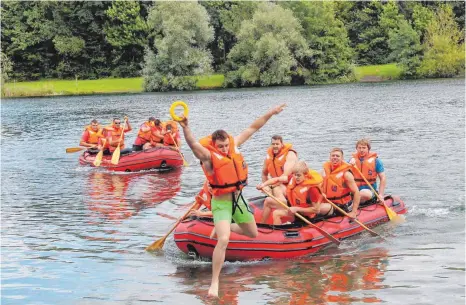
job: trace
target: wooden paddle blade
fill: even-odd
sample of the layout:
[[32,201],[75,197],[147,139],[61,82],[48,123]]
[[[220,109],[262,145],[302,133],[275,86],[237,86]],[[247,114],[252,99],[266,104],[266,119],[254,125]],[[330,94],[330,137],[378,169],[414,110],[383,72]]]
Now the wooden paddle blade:
[[100,150],[95,159],[93,164],[95,165],[93,166],[99,167],[102,161],[103,154],[103,150]]
[[401,223],[405,222],[405,219],[401,216],[399,215],[384,203],[384,206],[386,210],[388,216],[390,220],[391,221],[398,224]]
[[85,149],[85,147],[72,147],[70,148],[66,148],[66,153],[72,153],[80,151]]
[[118,146],[113,153],[111,161],[112,164],[117,165],[119,163],[120,155],[120,146]]
[[152,243],[152,244],[145,248],[145,250],[151,252],[159,250],[163,248],[165,241],[168,235],[166,235],[166,236]]

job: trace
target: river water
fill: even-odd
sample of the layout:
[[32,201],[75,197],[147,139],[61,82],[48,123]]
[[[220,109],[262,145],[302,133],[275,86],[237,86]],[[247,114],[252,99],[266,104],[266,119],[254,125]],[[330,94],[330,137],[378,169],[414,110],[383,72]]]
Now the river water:
[[[175,93],[105,96],[66,97],[2,100],[1,105],[1,304],[275,304],[465,304],[465,79],[450,79],[302,87],[287,87]],[[199,138],[220,127],[236,135],[254,119],[275,105],[286,102],[289,106],[250,139],[242,148],[250,167],[250,186],[244,191],[247,197],[259,195],[254,186],[260,182],[262,162],[271,136],[278,133],[294,145],[300,155],[312,168],[320,169],[332,147],[340,146],[349,157],[358,138],[372,138],[372,150],[378,152],[384,163],[387,177],[387,194],[401,195],[409,209],[405,223],[396,227],[385,225],[376,229],[386,240],[375,238],[367,234],[344,241],[338,248],[331,247],[313,256],[285,261],[227,263],[222,271],[219,301],[205,298],[210,283],[211,263],[206,261],[193,261],[178,250],[171,236],[166,241],[163,253],[145,253],[144,248],[167,232],[177,217],[182,215],[203,183],[203,172],[185,144],[182,148],[191,166],[167,173],[148,172],[115,174],[78,166],[78,154],[65,154],[65,148],[78,145],[83,126],[95,117],[107,124],[115,116],[128,116],[135,129],[126,140],[130,144],[135,138],[138,126],[151,115],[167,120],[169,105],[180,98],[190,105],[190,120],[193,132]]]

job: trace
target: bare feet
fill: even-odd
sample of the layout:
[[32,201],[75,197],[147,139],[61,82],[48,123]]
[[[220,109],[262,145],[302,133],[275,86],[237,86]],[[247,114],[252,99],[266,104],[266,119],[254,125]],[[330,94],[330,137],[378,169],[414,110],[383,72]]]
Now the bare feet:
[[215,227],[214,228],[211,233],[210,236],[211,240],[212,239],[217,237]]
[[218,282],[216,283],[212,282],[208,292],[208,295],[209,297],[218,298]]

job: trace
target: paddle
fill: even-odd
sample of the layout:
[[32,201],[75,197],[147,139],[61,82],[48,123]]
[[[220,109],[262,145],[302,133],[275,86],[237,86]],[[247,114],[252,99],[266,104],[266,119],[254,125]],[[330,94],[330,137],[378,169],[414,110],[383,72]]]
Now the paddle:
[[89,148],[87,147],[72,147],[70,148],[66,148],[66,153],[72,153],[80,151]]
[[116,165],[119,163],[120,155],[120,144],[122,139],[125,132],[126,124],[127,120],[125,119],[119,141],[118,140],[118,145],[113,153],[111,160],[111,163],[115,165]]
[[[294,214],[309,225],[313,227],[319,231],[330,240],[338,245],[340,244],[340,241],[334,237],[329,233],[323,229],[309,221],[301,215],[300,214],[296,212]],[[289,206],[288,205],[282,202],[277,198],[265,190],[262,191],[288,210],[293,213]]]
[[173,141],[176,148],[180,155],[183,160],[183,164],[184,166],[188,166],[188,164],[186,160],[185,160],[183,155],[180,150],[176,142],[171,133],[169,133],[172,140]]
[[380,202],[381,201],[382,202],[385,209],[390,220],[391,221],[397,222],[400,223],[400,222],[404,222],[404,219],[386,205],[384,199],[380,197],[380,195],[375,190],[362,173],[356,165],[352,165],[361,176],[365,182],[376,195]]
[[335,208],[339,211],[346,216],[350,218],[357,223],[362,227],[371,233],[371,235],[376,236],[378,236],[382,238],[381,236],[372,230],[370,229],[358,220],[355,218],[353,219],[350,217],[348,215],[344,210],[339,207],[334,203],[329,200],[324,196],[325,200]]
[[106,140],[105,138],[102,142],[102,148],[98,153],[95,159],[93,164],[95,165],[93,166],[99,167],[102,161],[103,153],[106,142]]
[[147,251],[154,251],[158,250],[162,248],[166,239],[169,235],[170,233],[174,231],[179,224],[190,212],[192,210],[197,206],[197,202],[194,202],[194,203],[184,215],[180,217],[172,228],[166,235],[159,239],[154,242],[145,249]]

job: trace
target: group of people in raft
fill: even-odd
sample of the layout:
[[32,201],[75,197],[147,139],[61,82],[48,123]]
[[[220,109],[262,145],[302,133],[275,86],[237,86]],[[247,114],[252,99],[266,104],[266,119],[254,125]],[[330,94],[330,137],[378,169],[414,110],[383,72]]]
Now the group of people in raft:
[[[256,188],[272,195],[279,200],[288,203],[290,210],[284,208],[270,196],[265,199],[262,222],[266,222],[273,210],[273,224],[281,224],[283,216],[293,217],[296,212],[311,218],[317,215],[338,215],[338,211],[334,211],[328,201],[335,203],[348,213],[349,217],[356,218],[360,202],[371,200],[377,201],[376,196],[365,182],[362,176],[351,168],[357,167],[375,190],[377,176],[380,180],[379,196],[383,199],[386,182],[383,165],[376,153],[370,151],[370,141],[363,139],[356,142],[356,151],[348,163],[344,161],[342,148],[333,148],[330,153],[330,160],[324,163],[322,175],[318,172],[309,168],[305,162],[298,159],[298,154],[291,144],[285,144],[281,136],[276,135],[272,137],[263,165],[262,182]],[[206,179],[204,187],[196,197],[197,208],[203,205],[209,208],[210,212],[203,212],[198,209],[193,209],[192,213],[198,216],[211,215],[214,220],[214,229],[210,238],[218,238],[212,259],[212,280],[208,295],[218,297],[219,278],[231,232],[254,238],[258,235],[256,222],[242,194],[242,190],[247,183],[248,167],[239,147],[264,125],[271,117],[280,113],[287,104],[282,104],[271,109],[239,134],[234,137],[223,130],[217,130],[210,135],[197,141],[190,128],[186,116],[180,122],[186,142],[195,155],[201,162]]]
[[168,121],[162,122],[161,120],[151,117],[145,122],[141,124],[135,141],[132,148],[125,148],[125,134],[133,129],[125,115],[123,127],[120,118],[114,118],[111,124],[102,127],[96,118],[91,121],[90,125],[86,126],[80,141],[80,146],[89,147],[88,151],[92,153],[96,153],[102,149],[104,155],[111,155],[116,148],[120,145],[121,155],[135,151],[141,151],[155,147],[159,147],[163,146],[168,147],[179,147],[181,139],[176,122],[172,121]]

